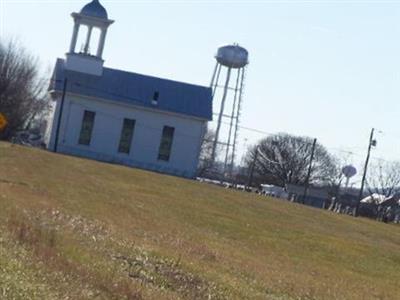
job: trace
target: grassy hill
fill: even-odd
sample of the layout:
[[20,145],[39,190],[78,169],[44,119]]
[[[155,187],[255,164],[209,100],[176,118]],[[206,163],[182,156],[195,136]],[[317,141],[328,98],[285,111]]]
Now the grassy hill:
[[400,299],[400,227],[335,214],[279,200],[236,191],[164,175],[45,152],[0,142],[0,299],[7,299]]

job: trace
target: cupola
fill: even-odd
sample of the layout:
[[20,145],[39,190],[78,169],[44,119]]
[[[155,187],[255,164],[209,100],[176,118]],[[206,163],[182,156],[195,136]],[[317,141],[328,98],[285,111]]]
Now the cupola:
[[[84,6],[79,13],[72,13],[71,15],[74,20],[74,26],[69,51],[66,56],[67,56],[65,68],[67,69],[99,76],[102,75],[104,61],[102,57],[105,44],[105,41],[108,28],[114,21],[109,19],[106,9],[102,6],[98,0],[94,0]],[[87,27],[85,42],[79,50],[75,49],[77,48],[78,35],[82,32],[80,30],[83,26]],[[92,34],[94,28],[100,29],[100,36],[98,37],[98,41],[93,41]],[[97,48],[94,53],[91,52],[92,48],[91,46],[97,43]]]

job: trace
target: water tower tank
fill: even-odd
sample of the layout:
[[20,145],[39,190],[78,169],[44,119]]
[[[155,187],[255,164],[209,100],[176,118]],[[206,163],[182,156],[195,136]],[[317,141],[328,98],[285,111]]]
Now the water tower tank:
[[216,59],[221,65],[232,68],[242,68],[248,64],[248,51],[244,48],[238,45],[228,45],[226,46],[220,47],[217,52]]
[[352,177],[357,174],[357,170],[354,166],[350,165],[347,165],[342,168],[342,172],[345,177],[348,178]]

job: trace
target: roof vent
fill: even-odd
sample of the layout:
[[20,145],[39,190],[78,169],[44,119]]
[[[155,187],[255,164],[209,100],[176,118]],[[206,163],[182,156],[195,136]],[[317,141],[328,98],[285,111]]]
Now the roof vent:
[[159,92],[157,90],[155,93],[154,91],[153,97],[151,102],[153,105],[157,105],[158,103],[159,96]]

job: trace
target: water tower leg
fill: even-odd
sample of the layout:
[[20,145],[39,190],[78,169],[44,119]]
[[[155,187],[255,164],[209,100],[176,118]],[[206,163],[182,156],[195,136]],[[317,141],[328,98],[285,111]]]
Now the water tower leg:
[[222,65],[220,64],[218,64],[216,75],[216,78],[211,87],[212,89],[212,99],[214,99],[214,96],[218,87],[218,85],[221,69]]
[[245,75],[245,68],[241,68],[241,75],[239,92],[237,109],[236,116],[235,124],[234,137],[231,160],[230,171],[231,176],[232,176],[235,158],[236,152],[236,146],[238,135],[239,125],[239,121],[242,103],[243,98],[243,94]]
[[[228,166],[229,153],[231,149],[232,143],[231,145],[232,137],[232,131],[235,119],[237,98],[239,86],[240,72],[240,68],[237,73],[236,83],[235,87],[233,103],[232,110],[230,118],[230,123],[229,127],[228,140],[226,147],[225,159],[224,164],[224,173],[226,172],[227,164]],[[231,174],[229,170],[229,178]]]
[[210,87],[213,88],[214,82],[216,76],[219,63],[217,61],[216,63],[212,77],[210,84]]
[[346,177],[345,189],[346,188],[347,190],[349,183],[350,177]]
[[221,126],[222,118],[224,110],[225,103],[228,91],[231,72],[231,68],[228,68],[228,70],[222,99],[221,104],[220,112],[218,117],[218,121],[216,130],[215,137],[213,144],[211,159],[213,165],[215,163],[216,149],[219,137],[219,134]]

